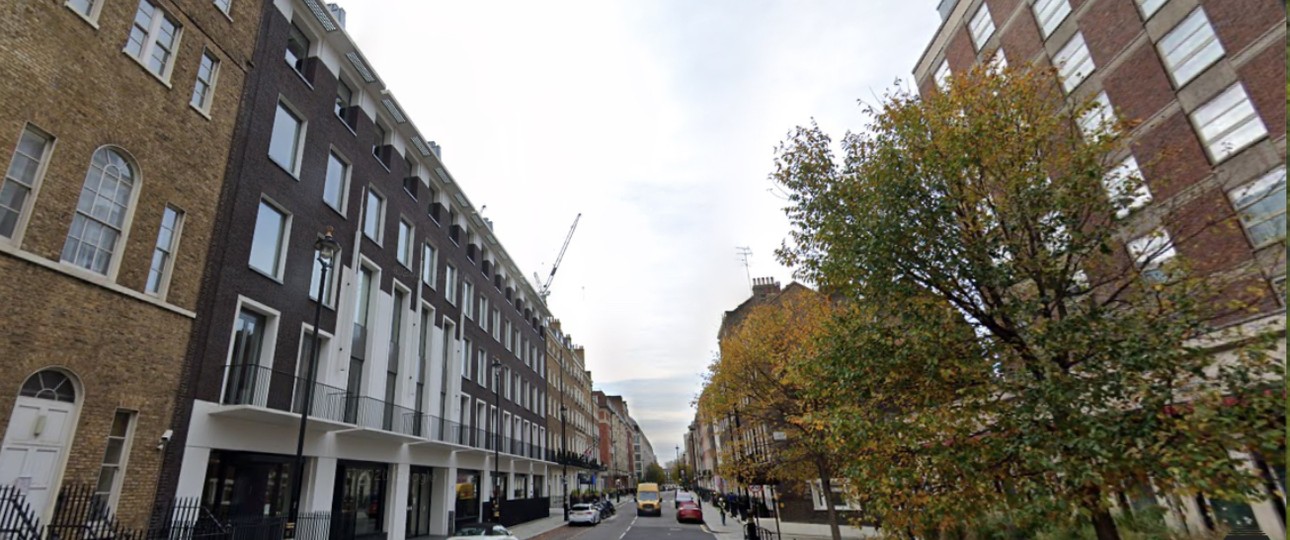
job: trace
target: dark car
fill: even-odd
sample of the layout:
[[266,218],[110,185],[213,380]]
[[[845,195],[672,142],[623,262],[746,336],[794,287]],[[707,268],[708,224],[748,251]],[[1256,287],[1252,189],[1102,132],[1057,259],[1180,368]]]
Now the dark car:
[[703,523],[704,519],[700,507],[694,501],[684,501],[679,506],[677,512],[677,522],[686,522]]

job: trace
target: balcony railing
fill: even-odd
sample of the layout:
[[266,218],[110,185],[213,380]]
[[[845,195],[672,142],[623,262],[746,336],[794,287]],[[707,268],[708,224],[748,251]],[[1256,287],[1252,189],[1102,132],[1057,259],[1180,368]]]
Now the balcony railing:
[[[498,438],[493,431],[468,426],[435,416],[426,414],[376,398],[351,394],[344,389],[314,381],[310,417],[430,440],[491,451],[500,443],[499,451],[508,454],[553,462],[556,454],[543,450],[541,446],[510,437]],[[226,365],[227,378],[221,402],[226,405],[246,405],[299,414],[304,407],[306,380],[288,372],[273,370],[262,365]]]

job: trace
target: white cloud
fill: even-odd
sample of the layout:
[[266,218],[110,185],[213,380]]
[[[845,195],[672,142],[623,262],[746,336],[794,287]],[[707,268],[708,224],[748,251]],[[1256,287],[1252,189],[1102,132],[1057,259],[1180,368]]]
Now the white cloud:
[[[734,246],[752,247],[752,276],[790,277],[771,255],[788,231],[781,200],[769,192],[774,148],[793,127],[815,119],[832,134],[862,127],[857,99],[869,100],[907,75],[938,25],[934,0],[835,0],[810,2],[717,0],[705,1],[426,2],[406,0],[346,0],[347,30],[424,134],[444,146],[444,160],[476,205],[486,205],[499,239],[523,271],[546,276],[576,212],[584,215],[555,281],[549,304],[568,332],[585,347],[596,384],[621,390],[661,456],[680,441],[692,412],[688,407],[714,349],[721,314],[748,297],[747,281]],[[627,384],[640,379],[660,379],[659,384]]]

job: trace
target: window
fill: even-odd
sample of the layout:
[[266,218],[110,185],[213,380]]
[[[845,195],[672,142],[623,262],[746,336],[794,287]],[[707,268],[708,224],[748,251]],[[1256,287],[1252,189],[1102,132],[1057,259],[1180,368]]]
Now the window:
[[445,298],[448,303],[455,305],[457,304],[457,299],[456,295],[458,286],[457,281],[457,271],[455,267],[450,264],[445,268],[445,283],[444,288]]
[[1136,0],[1137,3],[1141,11],[1144,20],[1148,19],[1162,6],[1168,1],[1166,0]]
[[28,125],[20,137],[11,161],[0,187],[0,237],[14,238],[24,217],[29,210],[31,202],[30,197],[43,174],[43,170],[53,141],[50,136]]
[[163,215],[144,291],[150,294],[158,294],[167,288],[173,264],[173,254],[179,234],[183,216],[182,212],[170,206],[165,206]]
[[946,91],[949,87],[949,79],[951,75],[951,71],[947,60],[943,60],[934,75],[935,85],[942,91]]
[[353,91],[343,80],[338,80],[337,94],[334,111],[336,115],[344,119],[343,111],[352,105],[354,96]]
[[461,286],[462,290],[461,299],[462,297],[462,313],[464,318],[471,319],[475,319],[475,302],[472,300],[475,298],[473,284],[467,280],[462,280]]
[[276,110],[269,148],[269,157],[295,177],[298,173],[301,146],[303,142],[305,125],[303,120],[283,103],[279,102]]
[[434,247],[428,243],[423,244],[423,252],[422,269],[421,273],[423,283],[432,288],[435,288],[436,268],[436,251]]
[[1082,34],[1077,32],[1057,54],[1054,60],[1058,67],[1059,75],[1064,88],[1068,94],[1072,91],[1091,74],[1095,67],[1093,61],[1084,41]]
[[1008,64],[1004,51],[1001,46],[991,58],[989,62],[989,69],[1000,72],[1007,68]]
[[1157,46],[1166,68],[1170,73],[1177,88],[1184,85],[1223,56],[1224,51],[1203,9],[1199,7],[1159,40]]
[[384,210],[384,200],[382,196],[373,190],[368,189],[363,228],[364,235],[380,245],[381,242],[382,225]]
[[[309,297],[317,302],[318,298],[319,280],[321,275],[322,263],[319,259],[320,251],[314,249],[309,290]],[[332,265],[328,270],[326,278],[326,282],[323,288],[323,305],[334,308],[335,292],[336,267],[333,259]]]
[[305,64],[310,46],[310,41],[304,32],[294,23],[292,23],[288,40],[285,52],[285,60],[292,68],[303,76]]
[[148,0],[140,0],[124,51],[139,61],[150,71],[162,79],[168,79],[173,65],[174,54],[179,40],[180,28],[178,24]]
[[129,454],[136,414],[132,411],[117,410],[107,438],[107,443],[94,494],[95,508],[107,513],[116,506],[124,478],[124,471]]
[[1071,8],[1068,0],[1035,0],[1031,7],[1042,34],[1044,38],[1048,38],[1060,24],[1071,12]]
[[276,279],[281,279],[282,262],[285,250],[289,223],[289,216],[265,200],[261,200],[258,212],[251,245],[250,266]]
[[334,151],[329,152],[327,169],[325,174],[323,196],[324,202],[339,212],[344,213],[345,204],[345,197],[347,193],[350,173],[350,168],[348,163]]
[[1254,108],[1242,85],[1237,82],[1191,113],[1191,118],[1212,160],[1216,163],[1224,160],[1267,134],[1266,128]]
[[84,17],[88,20],[92,21],[96,19],[102,4],[102,0],[67,0],[65,4],[66,6]]
[[1134,156],[1130,155],[1116,167],[1109,172],[1103,181],[1106,190],[1114,208],[1116,218],[1121,219],[1127,216],[1135,210],[1142,208],[1152,200],[1152,195],[1142,176],[1137,162]]
[[372,154],[378,158],[381,158],[381,148],[385,146],[386,136],[386,129],[378,122],[374,122],[373,129]]
[[490,327],[492,336],[494,340],[499,342],[501,341],[500,332],[500,313],[497,308],[493,308],[491,314]]
[[986,42],[996,30],[987,5],[984,2],[970,20],[969,29],[972,39],[978,51],[983,48]]
[[1254,247],[1258,248],[1281,241],[1286,235],[1286,167],[1281,166],[1248,183],[1230,191],[1229,196]]
[[396,253],[396,258],[400,264],[410,269],[412,265],[412,255],[414,231],[413,226],[405,219],[400,218],[399,223]]
[[61,260],[100,274],[107,275],[112,264],[119,238],[123,232],[134,189],[134,169],[121,152],[110,148],[100,148],[94,153],[61,256]]
[[480,315],[478,322],[481,329],[486,329],[486,324],[485,315],[490,312],[488,299],[482,292],[478,298],[478,312]]
[[232,0],[214,0],[214,5],[221,11],[226,14],[230,13],[231,3]]
[[213,96],[220,63],[209,50],[203,52],[200,62],[196,80],[190,103],[193,107],[205,112],[209,111]]
[[229,355],[223,399],[224,404],[252,404],[257,396],[257,388],[264,385],[256,383],[260,376],[259,369],[266,336],[272,335],[267,328],[268,316],[242,306],[235,322],[233,340]]
[[1116,119],[1114,112],[1106,92],[1102,91],[1088,104],[1091,108],[1082,114],[1079,121],[1080,127],[1085,137],[1089,138],[1099,133],[1113,130]]
[[1127,246],[1129,253],[1142,272],[1144,279],[1151,282],[1163,282],[1168,276],[1161,267],[1176,256],[1176,252],[1168,233],[1163,229],[1157,229],[1148,234],[1130,241]]

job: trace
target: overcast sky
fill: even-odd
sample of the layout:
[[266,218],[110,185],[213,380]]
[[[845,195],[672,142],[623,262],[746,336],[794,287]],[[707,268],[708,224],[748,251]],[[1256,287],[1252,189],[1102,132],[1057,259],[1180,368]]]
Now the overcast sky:
[[[524,273],[546,276],[577,213],[583,216],[553,284],[549,306],[575,340],[584,346],[596,388],[623,395],[663,462],[672,459],[693,414],[691,403],[701,386],[701,375],[715,354],[717,330],[723,314],[750,295],[747,272],[788,282],[792,274],[772,257],[789,230],[780,199],[769,180],[776,146],[794,126],[816,121],[837,139],[846,129],[862,129],[858,98],[870,102],[900,79],[907,87],[914,64],[939,24],[935,0],[783,0],[487,1],[339,0],[347,12],[347,30],[422,133],[442,146],[444,163],[473,202],[495,225],[495,234]],[[751,247],[750,269],[746,272],[735,247]]]

